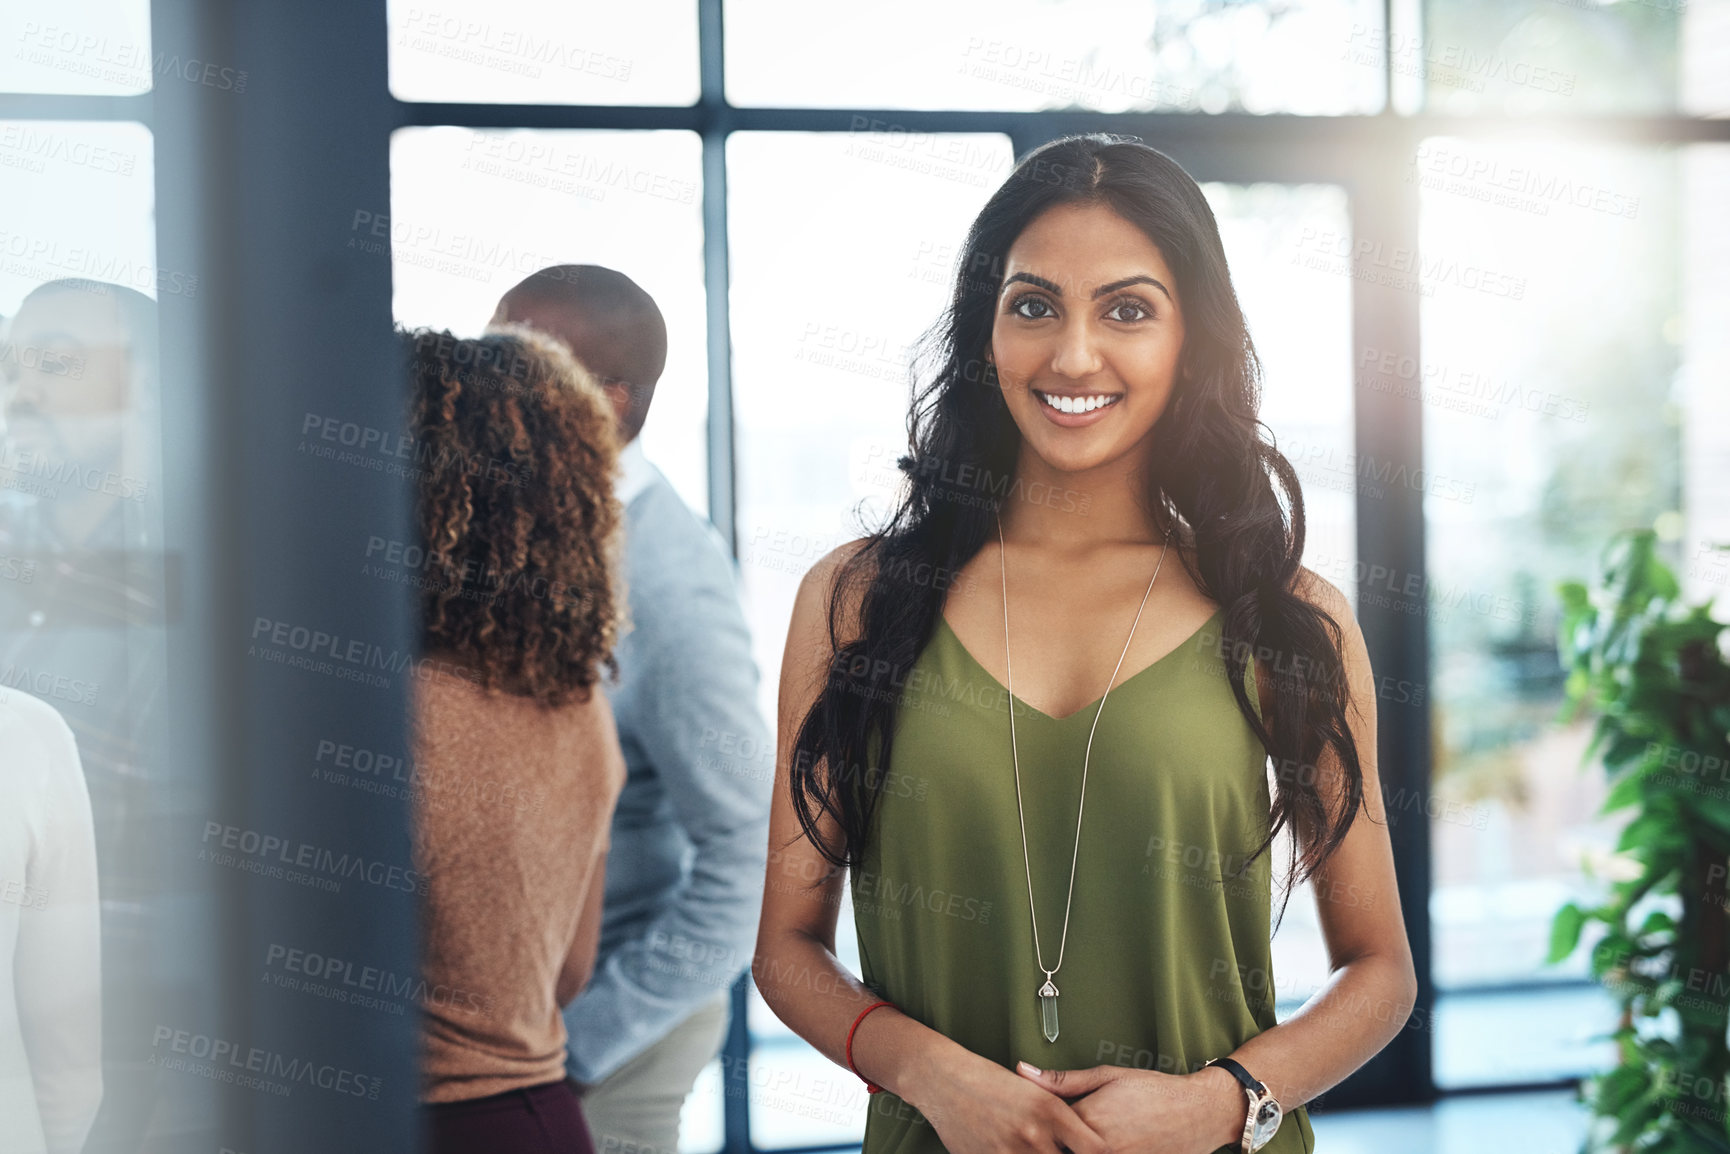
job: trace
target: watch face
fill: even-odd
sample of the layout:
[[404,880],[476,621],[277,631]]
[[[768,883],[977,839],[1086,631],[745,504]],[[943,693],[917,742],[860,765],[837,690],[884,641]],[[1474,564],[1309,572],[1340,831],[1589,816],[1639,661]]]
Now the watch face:
[[1271,1139],[1277,1130],[1282,1120],[1282,1110],[1278,1103],[1271,1099],[1267,1099],[1259,1106],[1254,1119],[1251,1136],[1252,1149],[1258,1149]]

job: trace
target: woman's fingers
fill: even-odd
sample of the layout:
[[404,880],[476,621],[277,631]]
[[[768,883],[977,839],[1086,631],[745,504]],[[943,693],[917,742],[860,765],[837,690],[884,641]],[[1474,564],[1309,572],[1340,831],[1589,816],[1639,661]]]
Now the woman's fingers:
[[1017,1072],[1040,1087],[1067,1100],[1082,1096],[1095,1090],[1121,1075],[1121,1067],[1102,1066],[1079,1070],[1057,1070],[1043,1071],[1023,1061],[1017,1063]]
[[1053,1132],[1060,1149],[1068,1150],[1072,1154],[1107,1154],[1109,1148],[1103,1138],[1096,1132],[1066,1103],[1055,1103],[1057,1108],[1052,1115]]

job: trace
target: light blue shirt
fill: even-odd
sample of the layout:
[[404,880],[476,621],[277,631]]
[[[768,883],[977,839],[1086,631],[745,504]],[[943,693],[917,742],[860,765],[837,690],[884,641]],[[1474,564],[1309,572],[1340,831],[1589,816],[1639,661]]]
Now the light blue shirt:
[[625,574],[632,625],[616,646],[620,680],[607,684],[628,774],[615,811],[606,866],[603,923],[594,977],[563,1013],[569,1032],[569,1074],[586,1085],[599,1082],[661,1038],[703,1004],[724,992],[751,963],[766,865],[768,812],[773,782],[773,742],[757,706],[759,675],[740,601],[735,563],[715,526],[693,513],[633,439],[623,450],[617,494],[625,507]]

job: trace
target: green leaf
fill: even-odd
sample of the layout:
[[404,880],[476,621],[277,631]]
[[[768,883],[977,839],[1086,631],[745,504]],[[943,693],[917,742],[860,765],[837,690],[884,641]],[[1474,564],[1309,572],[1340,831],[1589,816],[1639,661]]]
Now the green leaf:
[[[1652,742],[1642,735],[1624,730],[1609,742],[1601,758],[1606,767],[1612,771],[1623,771],[1626,767],[1644,765],[1653,758]],[[1660,764],[1662,751],[1658,751]]]
[[1598,1086],[1598,1099],[1600,1110],[1608,1114],[1618,1114],[1623,1107],[1649,1089],[1651,1085],[1650,1072],[1643,1066],[1619,1066],[1603,1076]]
[[[1593,948],[1590,960],[1591,973],[1595,980],[1602,981],[1610,970],[1623,963],[1634,953],[1635,943],[1611,929]],[[1552,927],[1552,943],[1556,939]]]
[[1622,1103],[1605,1113],[1620,1115],[1620,1124],[1611,1140],[1615,1145],[1626,1145],[1643,1132],[1663,1113],[1664,1108],[1662,1098],[1643,1097],[1631,1103]]
[[1637,936],[1643,937],[1650,934],[1668,931],[1673,931],[1676,927],[1676,923],[1670,914],[1663,910],[1655,910],[1650,912],[1637,932]]
[[1586,919],[1586,913],[1572,901],[1566,903],[1557,911],[1552,925],[1549,950],[1546,960],[1546,964],[1554,964],[1563,960],[1573,953],[1577,947]]
[[1671,834],[1670,824],[1663,816],[1649,809],[1634,817],[1623,830],[1614,851],[1619,853],[1662,845]]
[[1705,822],[1722,833],[1730,834],[1730,800],[1703,792],[1687,794],[1690,803],[1689,807]]
[[1599,811],[1600,815],[1611,813],[1641,801],[1647,779],[1645,775],[1638,773],[1629,773],[1618,780],[1609,791]]

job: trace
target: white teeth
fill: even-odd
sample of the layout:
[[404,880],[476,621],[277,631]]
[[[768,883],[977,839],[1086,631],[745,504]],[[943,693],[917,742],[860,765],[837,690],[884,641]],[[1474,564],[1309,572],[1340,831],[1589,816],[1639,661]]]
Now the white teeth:
[[1108,395],[1098,395],[1083,397],[1058,396],[1040,393],[1043,402],[1064,413],[1075,414],[1087,413],[1103,407],[1114,402],[1116,397]]

